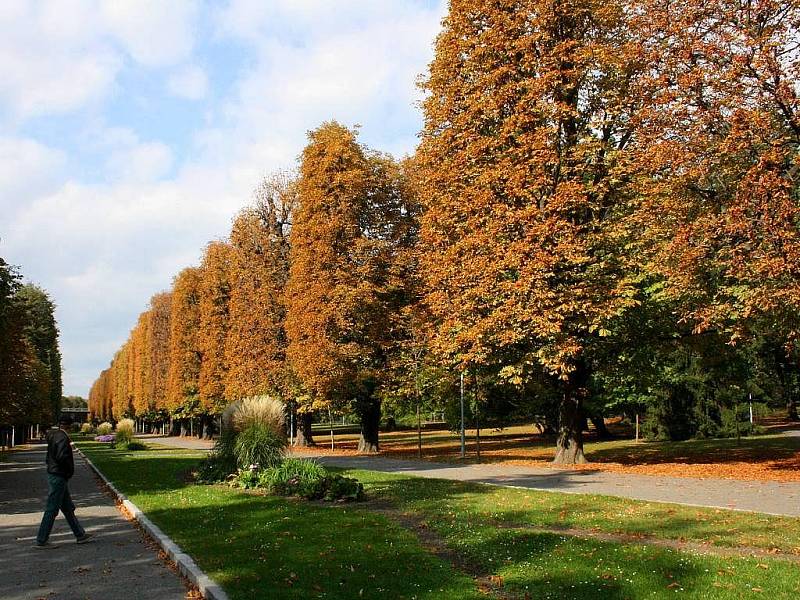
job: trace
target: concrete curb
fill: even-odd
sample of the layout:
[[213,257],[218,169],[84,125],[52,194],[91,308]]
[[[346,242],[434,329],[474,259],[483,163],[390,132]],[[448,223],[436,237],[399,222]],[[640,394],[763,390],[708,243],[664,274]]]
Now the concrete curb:
[[171,560],[175,562],[180,573],[196,585],[205,599],[210,600],[230,600],[224,590],[199,568],[192,558],[181,549],[176,543],[151,521],[147,518],[143,512],[113,485],[82,451],[78,449],[77,451],[86,463],[108,487],[128,512],[141,526],[161,547]]

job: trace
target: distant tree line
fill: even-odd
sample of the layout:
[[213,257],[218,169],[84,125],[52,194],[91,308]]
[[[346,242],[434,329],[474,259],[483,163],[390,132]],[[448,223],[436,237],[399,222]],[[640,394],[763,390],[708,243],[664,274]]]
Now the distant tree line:
[[215,415],[232,400],[255,393],[277,394],[299,418],[303,441],[311,442],[310,420],[332,407],[355,415],[361,424],[361,451],[377,451],[380,414],[436,406],[453,416],[463,384],[471,425],[536,421],[556,436],[556,462],[583,462],[583,432],[590,419],[603,434],[603,415],[644,415],[649,435],[671,439],[739,432],[742,407],[750,397],[784,407],[794,420],[800,380],[800,213],[798,182],[800,52],[796,50],[800,6],[775,0],[724,3],[645,1],[452,0],[425,82],[424,125],[416,154],[400,163],[357,142],[357,132],[330,121],[311,132],[296,174],[279,174],[264,181],[254,204],[237,216],[228,240],[209,243],[201,265],[180,272],[170,292],[156,297],[89,396],[93,412],[104,418],[133,414]]
[[61,356],[59,346],[59,334],[54,315],[55,306],[45,291],[33,284],[23,284],[21,276],[17,269],[0,257],[0,427],[19,427],[18,441],[26,433],[25,426],[40,424],[48,426],[57,420],[61,404],[62,392]]

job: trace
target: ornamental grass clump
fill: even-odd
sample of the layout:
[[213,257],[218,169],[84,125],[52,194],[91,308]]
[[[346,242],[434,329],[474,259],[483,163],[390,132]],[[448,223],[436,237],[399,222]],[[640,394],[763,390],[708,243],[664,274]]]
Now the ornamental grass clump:
[[86,422],[81,425],[80,432],[83,434],[91,434],[93,431],[93,427],[91,423]]
[[116,434],[116,440],[117,444],[123,447],[127,446],[134,439],[134,429],[135,425],[134,420],[127,418],[121,420],[117,423]]
[[287,443],[284,427],[284,407],[281,401],[268,396],[257,396],[236,401],[227,407],[222,416],[222,429],[220,437],[209,455],[200,466],[197,476],[199,481],[210,483],[224,481],[238,470],[257,471],[275,466],[281,462]]
[[245,398],[232,403],[225,410],[222,415],[222,423],[223,429],[230,429],[238,433],[242,432],[251,425],[259,425],[273,429],[277,433],[283,434],[285,417],[284,406],[280,400],[264,395]]
[[110,435],[113,430],[113,425],[108,422],[104,422],[97,426],[97,434],[101,436]]
[[260,424],[248,424],[246,428],[237,434],[234,446],[234,453],[238,468],[244,468],[254,466],[262,469],[276,466],[282,461],[287,442],[286,437],[270,428]]

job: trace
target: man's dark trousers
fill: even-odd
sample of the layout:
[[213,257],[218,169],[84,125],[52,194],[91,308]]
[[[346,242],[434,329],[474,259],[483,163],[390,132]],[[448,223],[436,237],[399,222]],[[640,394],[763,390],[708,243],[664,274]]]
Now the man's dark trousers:
[[74,515],[75,507],[71,499],[67,484],[68,480],[60,475],[48,474],[48,486],[49,490],[46,507],[37,536],[37,543],[42,544],[47,542],[59,509],[63,513],[74,534],[78,538],[82,538],[86,533]]

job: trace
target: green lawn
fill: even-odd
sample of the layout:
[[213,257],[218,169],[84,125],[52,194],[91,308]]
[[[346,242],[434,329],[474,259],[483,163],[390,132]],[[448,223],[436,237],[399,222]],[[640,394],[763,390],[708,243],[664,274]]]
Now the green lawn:
[[[771,558],[730,558],[702,555],[651,546],[586,539],[540,528],[574,527],[734,545],[775,546],[788,551],[800,545],[800,520],[712,510],[702,510],[601,497],[553,494],[360,471],[348,473],[364,481],[370,501],[360,505],[327,505],[255,495],[219,486],[198,486],[188,483],[186,475],[202,453],[157,449],[136,453],[117,452],[90,442],[80,444],[98,467],[235,598],[467,598],[482,597],[531,598],[672,598],[677,592],[692,598],[795,597],[800,593],[800,565]],[[487,592],[489,580],[496,588]]]

